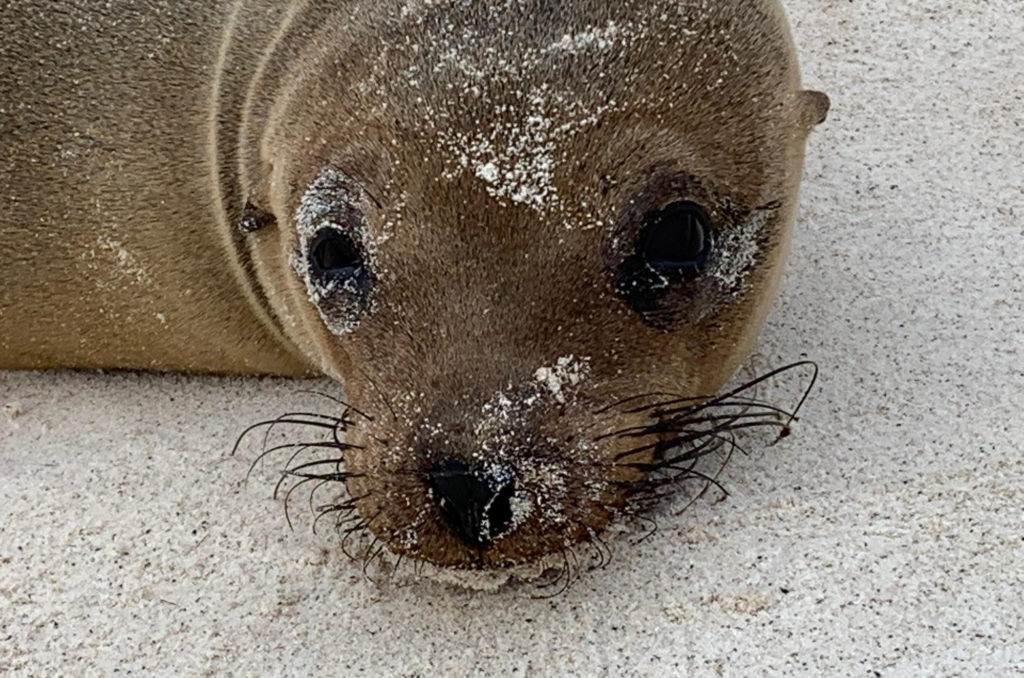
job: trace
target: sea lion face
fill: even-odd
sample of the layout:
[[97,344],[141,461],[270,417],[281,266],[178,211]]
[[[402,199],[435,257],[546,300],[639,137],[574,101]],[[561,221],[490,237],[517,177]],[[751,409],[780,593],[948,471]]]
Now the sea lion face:
[[[351,48],[366,36],[324,30],[267,127],[264,143],[271,206],[280,227],[262,259],[278,262],[272,282],[286,302],[291,334],[326,371],[342,380],[352,405],[369,416],[355,418],[344,456],[347,488],[366,527],[395,552],[457,568],[496,568],[532,561],[592,537],[636,497],[652,487],[649,472],[662,465],[672,432],[645,403],[654,396],[688,398],[712,394],[741,362],[765,317],[786,252],[806,132],[825,113],[822,97],[797,90],[797,73],[784,22],[775,3],[715,3],[713,8],[655,1],[643,3],[564,3],[560,12],[515,2],[485,9],[473,5],[408,7],[372,53]],[[705,439],[685,443],[699,452]]]

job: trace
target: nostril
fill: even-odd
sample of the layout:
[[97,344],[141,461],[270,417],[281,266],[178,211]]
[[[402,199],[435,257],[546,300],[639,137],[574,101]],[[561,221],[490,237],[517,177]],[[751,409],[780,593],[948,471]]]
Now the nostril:
[[506,530],[512,519],[511,500],[515,490],[514,479],[510,473],[497,474],[472,467],[459,460],[445,460],[434,466],[427,474],[428,487],[445,523],[462,541],[471,546],[484,547]]

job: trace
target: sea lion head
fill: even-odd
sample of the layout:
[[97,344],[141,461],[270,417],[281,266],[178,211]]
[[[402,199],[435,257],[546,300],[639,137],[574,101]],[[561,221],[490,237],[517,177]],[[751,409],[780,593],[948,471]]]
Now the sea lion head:
[[[802,90],[785,19],[775,1],[692,3],[651,0],[630,3],[523,1],[478,3],[425,1],[384,4],[367,15],[309,10],[292,17],[267,62],[249,113],[253,153],[245,169],[256,201],[277,223],[254,234],[253,264],[290,337],[313,362],[340,380],[355,411],[343,454],[344,471],[324,472],[324,479],[343,479],[362,524],[392,551],[444,566],[493,569],[530,562],[590,538],[647,489],[678,432],[641,404],[668,393],[677,405],[716,391],[746,356],[774,296],[789,241],[806,135],[828,109],[825,96]],[[707,440],[675,440],[698,453]]]

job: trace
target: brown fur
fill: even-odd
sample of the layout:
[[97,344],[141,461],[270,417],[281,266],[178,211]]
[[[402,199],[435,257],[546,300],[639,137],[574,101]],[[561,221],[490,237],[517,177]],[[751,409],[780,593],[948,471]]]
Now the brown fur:
[[[109,16],[96,9],[70,10],[55,23],[40,1],[7,5],[0,14],[6,32],[19,37],[0,46],[3,92],[0,242],[0,368],[115,367],[248,373],[304,374],[315,368],[341,379],[353,404],[375,417],[352,433],[349,489],[370,529],[396,551],[452,567],[497,567],[536,559],[601,529],[629,496],[618,483],[636,480],[637,470],[609,463],[631,443],[606,439],[582,460],[567,451],[573,438],[595,439],[636,423],[636,416],[621,413],[594,419],[594,411],[624,397],[662,391],[691,396],[714,392],[736,368],[757,336],[775,292],[788,244],[806,135],[828,110],[825,96],[802,91],[785,20],[775,0],[733,0],[712,3],[509,0],[505,2],[243,2],[232,8],[211,2],[115,2]],[[696,295],[672,329],[649,327],[611,292],[606,272],[614,227],[644,194],[654,202],[699,196],[716,205],[716,219],[772,205],[756,257],[738,295]],[[516,414],[507,461],[563,478],[558,518],[537,511],[513,533],[479,552],[461,545],[438,521],[420,477],[438,454],[469,459],[478,446],[483,407],[503,393],[519,399],[539,369],[567,356],[588,358],[589,376],[560,403],[541,393],[541,404]],[[360,184],[369,228],[381,236],[374,305],[350,335],[330,333],[289,261],[299,247],[293,217],[307,188],[325,167],[340,170]],[[551,147],[542,158],[519,146],[503,163],[528,169],[520,187],[486,180],[489,147],[471,147],[496,135],[498,151],[521,140]],[[277,221],[247,236],[234,229],[248,204]],[[535,200],[512,197],[516,189],[548,191]],[[536,175],[549,159],[552,172],[540,187]]]

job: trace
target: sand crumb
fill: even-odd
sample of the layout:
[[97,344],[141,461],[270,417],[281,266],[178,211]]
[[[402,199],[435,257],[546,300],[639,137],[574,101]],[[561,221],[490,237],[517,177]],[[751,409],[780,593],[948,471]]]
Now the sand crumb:
[[14,420],[25,412],[21,403],[16,401],[12,401],[0,407],[0,409],[9,420]]

